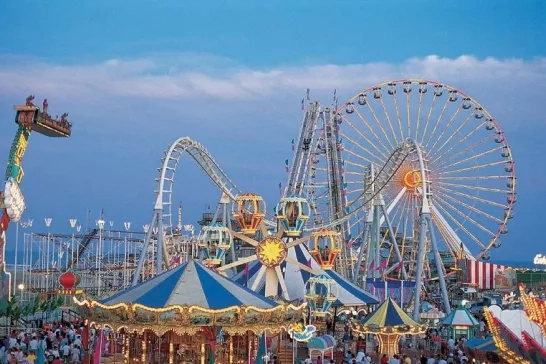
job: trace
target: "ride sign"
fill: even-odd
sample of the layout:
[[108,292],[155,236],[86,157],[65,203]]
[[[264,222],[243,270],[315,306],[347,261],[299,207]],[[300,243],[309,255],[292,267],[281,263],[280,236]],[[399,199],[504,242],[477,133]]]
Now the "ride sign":
[[546,255],[541,254],[537,254],[534,258],[533,260],[533,264],[538,265],[546,265]]

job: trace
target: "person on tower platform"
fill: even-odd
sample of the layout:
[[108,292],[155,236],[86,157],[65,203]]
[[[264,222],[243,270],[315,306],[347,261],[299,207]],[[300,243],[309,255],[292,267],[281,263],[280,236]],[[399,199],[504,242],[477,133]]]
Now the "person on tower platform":
[[47,118],[48,114],[48,103],[47,99],[44,99],[43,101],[43,105],[42,109],[43,113]]

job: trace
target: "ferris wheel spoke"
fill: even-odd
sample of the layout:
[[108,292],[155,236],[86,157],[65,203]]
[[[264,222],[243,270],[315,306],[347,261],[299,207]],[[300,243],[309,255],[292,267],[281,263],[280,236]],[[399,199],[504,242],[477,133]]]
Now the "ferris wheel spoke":
[[381,105],[386,118],[394,139],[394,144],[397,145],[398,145],[401,140],[399,141],[396,135],[393,125],[391,121],[390,115],[385,104],[383,96],[382,98],[381,96],[380,101]]
[[447,96],[445,101],[440,113],[434,124],[434,126],[426,142],[427,143],[420,143],[422,144],[429,150],[428,146],[430,142],[434,136],[438,127],[443,119],[443,116],[450,102],[450,100],[449,96]]
[[[385,139],[391,148],[390,150],[396,149],[395,148],[396,143],[393,144],[390,139],[386,131],[383,127],[383,123],[382,122],[378,117],[376,113],[374,108],[372,106],[368,101],[367,106],[368,108],[372,114],[373,117],[379,127],[381,131],[385,137]],[[380,93],[380,99],[384,98],[381,92],[381,89],[379,89]]]
[[495,236],[496,234],[488,229],[471,217],[469,213],[465,213],[463,212],[458,208],[447,201],[441,197],[437,195],[435,199],[440,201],[444,205],[448,207],[458,215],[462,218],[469,222],[473,224],[477,227],[482,231],[491,236]]
[[436,177],[435,180],[461,181],[464,180],[474,181],[481,180],[490,180],[503,179],[507,179],[507,175],[486,175],[484,176],[458,176],[440,177]]
[[447,186],[451,187],[464,189],[469,190],[473,190],[489,192],[500,193],[507,194],[512,192],[509,190],[504,190],[496,188],[491,188],[478,186],[474,186],[463,184],[454,183],[442,182],[437,182],[435,183],[441,186]]
[[492,201],[489,199],[480,198],[480,197],[472,195],[442,186],[436,186],[436,190],[437,189],[446,193],[457,195],[462,197],[480,202],[488,205],[505,209],[506,205],[498,203],[499,202]]
[[461,206],[480,215],[496,222],[500,224],[504,222],[504,220],[498,218],[484,211],[466,203],[464,201],[457,199],[450,195],[446,194],[441,194],[443,200],[444,199],[449,200],[453,202],[453,203]]
[[[502,151],[503,147],[501,146],[502,147],[498,147],[481,152],[482,153],[475,154],[469,157],[450,164],[448,165],[438,165],[439,169],[445,169],[476,160],[478,160],[483,157],[492,154],[496,152]],[[499,164],[505,164],[505,163],[504,159],[503,161],[499,161]]]
[[[347,148],[344,148],[343,152],[348,154],[354,157],[369,163],[373,163],[372,161],[365,156],[357,153]],[[353,145],[357,145],[367,153],[369,153],[368,155],[374,156],[376,154],[369,152],[369,150],[368,149],[361,146],[359,144],[353,143]],[[352,141],[348,135],[346,134],[340,133],[340,137],[341,136],[345,139]],[[376,149],[380,154],[380,152],[374,145],[374,149]]]
[[396,116],[400,132],[401,139],[404,140],[405,138],[404,136],[405,134],[403,130],[401,114],[400,113],[400,109],[398,103],[398,98],[396,90],[396,86],[397,85],[393,84],[391,86],[392,90],[393,90],[391,94],[393,98],[393,102]]
[[249,256],[240,258],[237,260],[231,263],[222,266],[218,268],[218,270],[223,271],[240,266],[249,262],[257,260],[257,256],[258,255],[254,254]]
[[[436,211],[440,216],[444,215],[448,217],[451,221],[473,241],[479,246],[482,248],[486,248],[485,247],[478,238],[456,219],[439,203],[435,203],[434,205],[437,211]],[[446,222],[447,224],[447,219]]]
[[311,274],[316,275],[319,273],[310,267],[306,265],[301,263],[297,260],[289,256],[288,255],[285,259],[287,262],[297,267],[301,270],[305,271]]
[[411,100],[410,96],[412,88],[412,84],[408,80],[407,85],[408,87],[404,86],[404,91],[406,94],[406,109],[407,133],[408,137],[411,137],[411,131],[412,127],[411,122],[411,115],[410,111],[411,107]]
[[[362,114],[357,107],[356,109],[355,107],[355,113],[366,126],[372,135],[375,139],[381,146],[383,148],[383,152],[380,152],[381,155],[388,155],[391,153],[392,149],[390,149],[383,143],[381,139],[377,134],[375,130],[371,126],[367,120]],[[370,143],[379,153],[380,149],[373,143]],[[346,122],[349,122],[348,118],[345,118]],[[354,128],[354,124],[348,124],[350,125]],[[369,104],[368,102],[367,105]]]
[[[433,153],[432,156],[436,155],[442,151],[444,147],[450,143],[453,139],[454,137],[458,137],[460,136],[460,132],[465,125],[466,125],[468,121],[472,119],[473,114],[469,114],[460,124],[458,128],[454,131],[450,133],[449,137],[437,148],[432,148]],[[450,124],[449,123],[444,130],[445,131],[449,128]],[[443,135],[441,135],[437,141],[441,140],[442,136]],[[460,108],[457,110],[459,111],[462,109]]]
[[[258,287],[259,286],[261,281],[263,280],[265,275],[268,268],[264,265],[262,265],[259,269],[256,275],[253,284],[252,282],[251,290],[256,291],[257,291]],[[267,285],[267,281],[265,284]]]
[[440,175],[444,175],[453,174],[470,171],[474,171],[491,167],[498,165],[503,165],[507,162],[503,160],[501,161],[486,163],[470,167],[463,168],[454,170],[444,171],[446,172],[441,172]]
[[296,246],[307,241],[313,236],[310,235],[308,235],[291,241],[286,244],[287,249],[288,248],[291,248]]
[[241,240],[255,247],[258,245],[258,242],[255,240],[245,235],[238,232],[232,231],[230,231],[230,232],[232,236]]
[[288,288],[283,274],[279,265],[276,265],[274,269],[276,275],[280,286],[284,297],[285,299],[289,299],[288,294]]
[[[347,160],[345,160],[345,164],[348,166],[351,166],[356,167],[360,170],[364,170],[367,166],[366,166],[362,164]],[[372,162],[367,161],[370,163]]]
[[419,143],[423,145],[424,141],[430,122],[435,105],[438,95],[437,89],[436,85],[434,88],[432,101],[428,111],[426,120],[421,139]]
[[456,153],[451,155],[450,157],[447,157],[443,160],[445,164],[446,163],[456,159],[462,155],[467,155],[465,154],[471,153],[481,145],[482,145],[486,142],[494,137],[494,135],[493,134],[489,134],[478,141],[470,145]]
[[426,149],[434,151],[437,150],[436,147],[440,140],[442,140],[444,136],[451,126],[456,119],[462,109],[462,108],[461,104],[454,112],[443,129],[438,137],[436,138],[432,147]]
[[492,138],[494,134],[490,134],[485,136],[482,140],[477,143],[473,145],[468,146],[464,149],[460,149],[459,153],[449,155],[454,149],[458,148],[461,144],[465,143],[478,132],[483,129],[484,122],[482,123],[461,138],[457,138],[456,142],[447,149],[442,154],[438,155],[439,153],[433,151],[429,157],[432,161],[432,163],[436,163],[440,159],[444,158],[448,161],[475,148],[479,145]]
[[416,122],[415,132],[415,136],[414,140],[417,141],[418,139],[419,132],[421,119],[421,115],[423,103],[423,96],[425,95],[426,91],[426,82],[422,82],[419,86],[418,93],[419,91],[419,99],[417,115]]

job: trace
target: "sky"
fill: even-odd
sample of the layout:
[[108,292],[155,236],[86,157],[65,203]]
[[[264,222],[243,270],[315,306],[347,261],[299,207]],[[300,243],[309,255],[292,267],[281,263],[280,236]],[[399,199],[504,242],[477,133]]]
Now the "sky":
[[[496,250],[493,258],[528,261],[542,251],[544,207],[546,203],[546,170],[543,163],[546,107],[544,100],[546,77],[546,4],[542,1],[470,1],[444,2],[422,0],[372,1],[211,1],[137,0],[99,0],[84,2],[61,0],[50,2],[22,0],[3,2],[0,14],[0,118],[3,122],[0,145],[6,159],[16,130],[13,107],[33,93],[38,101],[48,98],[51,115],[67,111],[74,125],[71,139],[50,139],[33,133],[23,163],[25,174],[21,187],[27,202],[26,218],[34,219],[33,231],[46,231],[43,218],[52,217],[51,231],[68,232],[70,218],[76,218],[85,229],[88,209],[92,226],[103,208],[105,219],[121,229],[127,220],[137,231],[150,220],[154,201],[155,180],[163,153],[177,137],[188,136],[204,145],[240,189],[262,194],[271,207],[278,198],[278,182],[285,182],[284,159],[291,158],[290,141],[297,137],[301,120],[300,101],[309,87],[315,99],[329,100],[335,88],[341,102],[378,82],[411,77],[432,79],[448,83],[474,96],[494,115],[508,137],[517,166],[518,200],[502,249]],[[191,158],[184,157],[176,176],[174,199],[184,204],[184,223],[195,223],[208,205],[213,206],[221,195]],[[13,228],[7,238],[14,241]]]

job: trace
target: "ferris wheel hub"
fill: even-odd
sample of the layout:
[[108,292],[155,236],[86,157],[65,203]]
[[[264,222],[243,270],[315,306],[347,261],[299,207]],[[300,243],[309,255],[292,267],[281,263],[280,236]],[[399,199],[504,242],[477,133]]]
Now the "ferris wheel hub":
[[287,256],[288,250],[286,244],[282,239],[278,237],[270,236],[260,241],[256,247],[256,255],[259,262],[263,265],[267,267],[274,268],[278,266],[284,262]]
[[416,191],[419,186],[421,185],[422,179],[420,172],[416,170],[408,170],[410,171],[405,171],[402,178],[402,182],[404,186],[405,187],[409,190],[414,191]]

